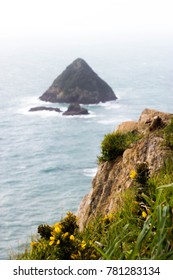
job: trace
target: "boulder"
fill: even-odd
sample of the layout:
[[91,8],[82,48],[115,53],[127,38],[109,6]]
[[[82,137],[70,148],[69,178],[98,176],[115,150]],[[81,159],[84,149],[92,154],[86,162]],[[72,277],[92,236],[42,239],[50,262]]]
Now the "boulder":
[[44,111],[42,110],[51,111],[60,112],[62,111],[58,108],[48,107],[42,106],[38,106],[40,107],[34,107],[29,110],[29,112]]
[[118,99],[117,98],[112,89],[108,84],[99,77],[83,59],[78,58],[63,71],[62,74],[57,77],[53,83],[45,93],[41,96],[39,98],[44,101],[56,103],[69,103],[90,104],[96,104],[100,102],[104,102],[114,100]]
[[82,107],[78,104],[70,104],[67,110],[67,111],[64,112],[63,115],[85,115],[89,114],[88,110]]

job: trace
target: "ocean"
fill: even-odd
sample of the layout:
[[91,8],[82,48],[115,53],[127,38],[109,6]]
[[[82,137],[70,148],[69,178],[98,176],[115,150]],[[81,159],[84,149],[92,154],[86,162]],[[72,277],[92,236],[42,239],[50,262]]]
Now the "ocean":
[[[100,144],[105,134],[113,131],[122,122],[128,120],[137,120],[144,109],[150,108],[173,113],[173,50],[172,46],[165,44],[157,46],[139,44],[122,45],[114,44],[106,47],[74,46],[68,48],[56,45],[38,46],[31,45],[29,46],[0,46],[0,172],[0,259],[8,259],[16,253],[21,251],[30,240],[32,235],[36,233],[39,224],[53,224],[59,220],[69,211],[76,212],[83,197],[91,188],[92,179],[97,170],[97,157],[100,152]],[[94,71],[112,87],[118,99],[110,102],[84,106],[91,114],[84,116],[74,116],[68,117],[56,112],[27,112],[31,107],[43,105],[58,107],[64,111],[68,104],[51,104],[41,101],[37,98],[46,91],[56,77],[77,57],[81,57],[92,67]]]

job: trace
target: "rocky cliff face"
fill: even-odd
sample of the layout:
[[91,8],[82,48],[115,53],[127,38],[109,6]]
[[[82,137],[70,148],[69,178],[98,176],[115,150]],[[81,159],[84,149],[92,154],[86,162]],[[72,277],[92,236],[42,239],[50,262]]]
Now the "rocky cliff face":
[[158,170],[163,164],[165,158],[169,153],[169,149],[163,145],[163,133],[158,133],[159,129],[169,122],[172,117],[173,119],[173,114],[169,114],[156,111],[155,110],[145,109],[137,122],[127,122],[120,124],[117,130],[120,132],[124,132],[137,130],[142,134],[142,138],[125,150],[122,156],[117,157],[116,159],[110,162],[106,162],[99,164],[97,173],[92,183],[91,192],[84,197],[80,205],[77,215],[79,219],[79,225],[81,229],[87,224],[89,220],[101,213],[104,215],[114,211],[119,205],[121,198],[121,193],[132,185],[133,182],[129,175],[132,170],[140,163],[147,162],[150,169],[151,175]]
[[40,98],[41,100],[46,101],[58,103],[68,103],[91,104],[96,104],[100,102],[104,102],[112,100],[116,100],[117,98],[114,93],[110,86],[98,76],[84,60],[80,58],[78,58],[65,69],[62,74],[58,76],[50,87]]

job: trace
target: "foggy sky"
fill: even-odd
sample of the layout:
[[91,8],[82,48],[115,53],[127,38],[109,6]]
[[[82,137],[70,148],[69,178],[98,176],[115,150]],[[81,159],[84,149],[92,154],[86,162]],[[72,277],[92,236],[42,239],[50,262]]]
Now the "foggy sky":
[[4,38],[19,39],[30,38],[33,40],[38,40],[41,38],[52,38],[68,42],[75,40],[82,41],[98,41],[123,39],[134,38],[172,37],[173,33],[173,22],[172,11],[173,5],[172,0],[86,0],[0,0],[0,37],[2,41]]

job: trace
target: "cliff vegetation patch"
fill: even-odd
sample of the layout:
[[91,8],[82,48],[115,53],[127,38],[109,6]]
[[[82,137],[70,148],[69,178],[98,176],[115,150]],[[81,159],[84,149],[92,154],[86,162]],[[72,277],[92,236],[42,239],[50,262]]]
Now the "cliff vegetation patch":
[[131,132],[132,131],[125,133],[116,132],[110,133],[105,135],[103,140],[101,144],[101,154],[102,155],[98,156],[98,162],[101,163],[107,161],[111,161],[116,159],[117,157],[122,155],[125,150],[133,143],[140,139],[141,137],[138,132],[135,131]]
[[173,148],[173,120],[172,118],[170,124],[167,125],[164,130],[164,135],[165,145],[171,148],[172,150]]
[[134,183],[132,187],[126,190],[122,195],[122,204],[118,211],[104,216],[98,216],[85,227],[83,231],[79,231],[77,218],[73,213],[69,212],[62,220],[51,226],[47,225],[40,225],[38,228],[38,235],[34,236],[29,248],[26,248],[24,253],[17,254],[16,259],[52,260],[58,259],[63,260],[69,259],[72,260],[94,260],[99,259],[116,260],[144,260],[148,259],[159,260],[173,260],[173,244],[172,240],[173,232],[173,161],[168,159],[159,173],[151,177],[149,176],[147,164],[140,164],[129,176]]

